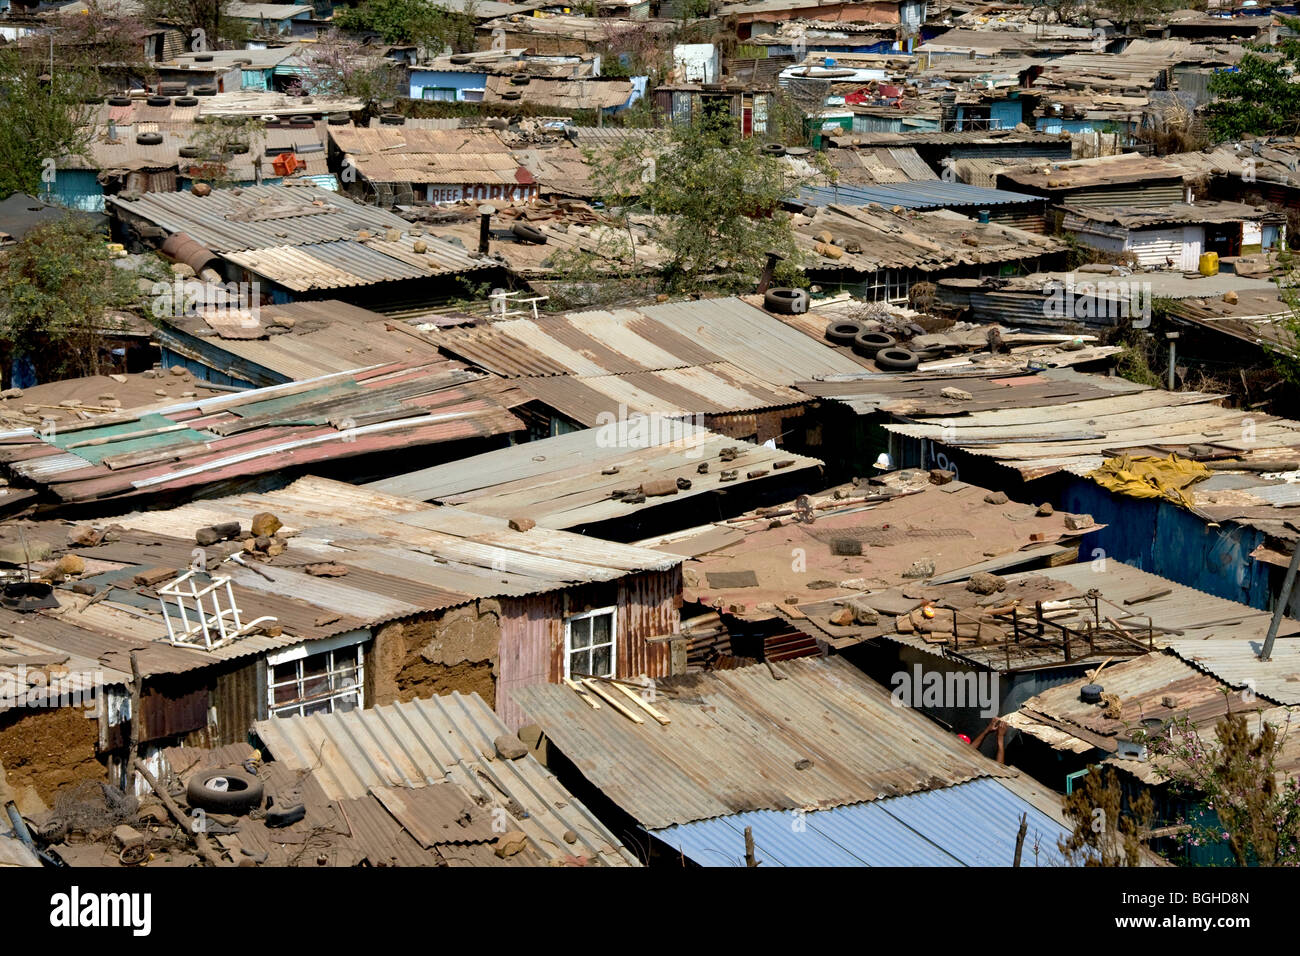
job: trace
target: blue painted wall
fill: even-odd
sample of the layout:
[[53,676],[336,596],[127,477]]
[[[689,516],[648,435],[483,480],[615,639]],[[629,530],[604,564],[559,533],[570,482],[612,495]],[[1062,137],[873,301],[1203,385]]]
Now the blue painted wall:
[[1257,530],[1229,523],[1216,528],[1185,509],[1163,501],[1133,498],[1112,493],[1088,479],[1077,478],[1066,485],[1061,497],[1061,507],[1066,511],[1090,514],[1096,522],[1109,526],[1089,536],[1079,561],[1092,560],[1091,549],[1103,549],[1108,559],[1118,560],[1207,593],[1264,610],[1271,610],[1270,565],[1250,557],[1250,552],[1264,542],[1265,536]]
[[464,101],[464,91],[468,89],[483,89],[486,83],[487,73],[411,69],[410,74],[410,99],[424,99],[424,87],[443,89],[455,89],[457,101]]
[[[1012,129],[1022,121],[1023,112],[1021,103],[1018,98],[994,102],[989,105],[989,119],[992,127],[1002,129]],[[967,128],[965,122],[967,118],[968,106],[959,106],[957,112],[957,127],[959,131]],[[982,116],[978,123],[970,128],[980,129],[984,128]]]
[[56,171],[52,192],[48,198],[54,202],[70,208],[88,212],[103,212],[105,208],[104,190],[97,178],[97,172],[92,170],[60,170]]
[[245,90],[265,91],[271,88],[270,79],[275,70],[255,70],[243,69],[241,73],[241,87]]
[[160,357],[162,365],[166,368],[176,365],[182,365],[192,373],[196,379],[220,385],[243,387],[257,387],[254,383],[211,368],[204,364],[188,357],[163,345],[160,349]]
[[1021,102],[1017,98],[992,103],[990,107],[990,116],[992,120],[996,121],[1000,128],[1011,129],[1022,121],[1023,111]]
[[1114,132],[1123,132],[1132,133],[1132,124],[1118,124],[1108,120],[1094,120],[1078,119],[1066,120],[1056,117],[1038,117],[1036,121],[1036,130],[1056,134],[1063,132],[1075,133]]

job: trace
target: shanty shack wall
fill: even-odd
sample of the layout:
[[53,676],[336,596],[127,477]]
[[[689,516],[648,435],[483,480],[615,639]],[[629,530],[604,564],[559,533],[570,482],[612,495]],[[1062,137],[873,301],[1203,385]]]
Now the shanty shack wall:
[[565,617],[595,608],[616,606],[616,677],[666,677],[672,673],[671,651],[669,642],[649,640],[678,632],[678,598],[681,588],[680,566],[666,572],[647,572],[605,584],[593,585],[522,599],[502,599],[502,640],[496,711],[513,730],[528,721],[509,693],[512,688],[541,683],[559,683],[564,677]]
[[633,574],[618,580],[519,598],[482,599],[465,605],[379,627],[367,661],[366,707],[457,691],[479,693],[513,730],[527,721],[508,693],[512,688],[541,683],[559,683],[564,675],[565,617],[598,608],[616,607],[616,677],[663,677],[672,674],[670,642],[650,640],[678,632],[678,599],[681,588],[680,566],[667,571]]

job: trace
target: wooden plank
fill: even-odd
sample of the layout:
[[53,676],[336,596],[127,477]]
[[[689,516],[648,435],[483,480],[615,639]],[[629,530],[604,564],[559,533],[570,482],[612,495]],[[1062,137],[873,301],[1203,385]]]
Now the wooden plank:
[[627,696],[643,710],[652,716],[662,725],[668,725],[672,720],[652,706],[637,693],[622,683],[617,683],[613,685]]
[[1172,594],[1172,588],[1158,588],[1150,591],[1124,600],[1124,605],[1132,605],[1162,597]]
[[595,700],[580,686],[576,682],[569,678],[563,678],[564,684],[576,692],[582,700],[588,704],[592,709],[596,710],[600,709],[600,704]]
[[585,678],[582,682],[583,686],[599,696],[614,709],[637,724],[643,724],[645,719],[638,714],[628,709],[600,688],[596,680],[592,678]]

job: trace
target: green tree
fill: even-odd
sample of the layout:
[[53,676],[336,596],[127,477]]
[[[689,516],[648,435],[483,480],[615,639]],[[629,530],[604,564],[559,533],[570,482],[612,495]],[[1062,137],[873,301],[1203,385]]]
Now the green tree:
[[1071,835],[1058,844],[1069,863],[1091,867],[1139,866],[1142,836],[1150,827],[1154,806],[1151,796],[1145,792],[1125,807],[1124,795],[1115,769],[1092,766],[1083,778],[1081,784],[1064,797],[1064,815],[1073,828]]
[[98,92],[99,78],[94,69],[57,60],[52,77],[49,72],[48,52],[42,52],[35,43],[17,43],[0,49],[0,199],[19,191],[37,196],[51,182],[56,162],[67,155],[84,155],[92,130],[88,123],[95,107],[88,102]]
[[1279,296],[1290,310],[1271,325],[1276,338],[1274,342],[1263,341],[1263,346],[1279,375],[1292,386],[1300,386],[1300,287],[1297,283],[1297,263],[1295,254],[1282,247],[1276,254],[1275,260],[1281,271],[1281,276],[1273,280],[1279,286]]
[[[1215,99],[1205,108],[1206,125],[1215,140],[1238,139],[1248,134],[1257,136],[1278,135],[1292,136],[1300,132],[1300,83],[1294,82],[1294,74],[1300,66],[1300,39],[1289,37],[1281,40],[1275,47],[1276,55],[1266,55],[1261,51],[1247,51],[1233,72],[1218,72],[1211,78],[1209,90]],[[1293,31],[1300,32],[1300,18],[1282,17],[1282,21]]]
[[1226,844],[1237,865],[1279,866],[1300,864],[1300,785],[1292,774],[1281,780],[1277,765],[1290,728],[1290,713],[1281,724],[1263,719],[1258,733],[1250,730],[1246,716],[1232,712],[1216,725],[1214,741],[1205,741],[1187,717],[1180,718],[1159,734],[1146,738],[1159,775],[1173,784],[1175,789],[1197,801],[1209,814],[1209,822],[1187,823],[1183,838],[1188,846]]
[[304,75],[292,85],[312,95],[343,96],[359,99],[369,107],[403,95],[404,72],[392,59],[377,55],[360,41],[334,30],[314,43],[305,55]]
[[456,53],[473,50],[475,20],[472,11],[453,12],[423,0],[364,0],[359,5],[339,10],[332,19],[336,26],[345,31],[377,33],[385,42],[392,44],[414,44],[437,55],[449,47]]
[[41,371],[48,374],[94,375],[100,368],[100,342],[109,325],[108,312],[134,304],[140,298],[135,273],[115,265],[104,240],[87,217],[73,214],[32,229],[22,240],[0,254],[0,343],[10,355],[29,355]]
[[800,259],[789,217],[780,204],[806,181],[791,164],[765,153],[755,139],[742,137],[733,118],[724,114],[704,114],[691,124],[683,124],[629,141],[595,165],[594,181],[608,212],[627,229],[632,213],[654,216],[656,242],[668,255],[663,277],[670,291],[684,292],[709,287],[725,290],[746,288],[755,281],[770,250],[782,254],[785,277],[797,271]]

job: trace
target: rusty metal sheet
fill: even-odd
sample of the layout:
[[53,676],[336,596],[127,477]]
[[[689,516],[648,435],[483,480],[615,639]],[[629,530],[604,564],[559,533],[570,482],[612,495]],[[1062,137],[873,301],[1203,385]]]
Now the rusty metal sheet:
[[889,692],[840,658],[794,660],[770,665],[786,679],[776,680],[768,666],[753,666],[660,680],[654,706],[672,720],[667,726],[650,719],[637,725],[608,706],[593,710],[570,688],[552,685],[523,687],[513,692],[520,707],[592,784],[645,827],[653,829],[760,809],[829,808],[950,786],[982,776],[1012,776],[1014,771],[988,760],[917,712],[892,705]]
[[[606,828],[531,755],[515,760],[483,758],[495,752],[494,738],[510,732],[480,697],[455,693],[342,714],[270,719],[256,723],[255,731],[277,762],[296,770],[310,770],[332,801],[367,797],[372,787],[422,788],[451,781],[481,807],[499,808],[506,813],[509,828],[524,831],[531,845],[544,859],[562,859],[570,854],[584,854],[601,865],[635,865],[635,861]],[[573,845],[563,839],[564,831],[572,829],[579,837]]]

